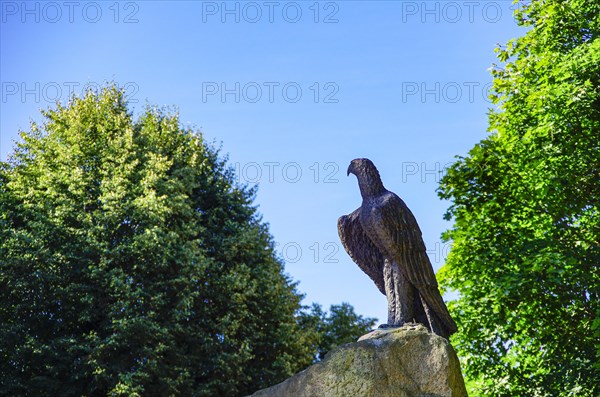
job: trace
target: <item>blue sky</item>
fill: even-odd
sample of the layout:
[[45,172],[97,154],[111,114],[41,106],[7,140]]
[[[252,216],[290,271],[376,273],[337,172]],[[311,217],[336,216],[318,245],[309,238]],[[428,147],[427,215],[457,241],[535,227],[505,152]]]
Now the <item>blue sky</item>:
[[435,271],[441,266],[449,248],[440,241],[440,233],[451,225],[441,218],[448,204],[439,200],[435,192],[440,174],[456,155],[463,155],[487,134],[489,68],[495,60],[494,46],[524,33],[512,19],[514,6],[508,1],[215,1],[110,1],[38,2],[4,1],[0,3],[0,159],[5,160],[20,130],[28,129],[29,119],[40,120],[39,111],[84,90],[113,80],[126,90],[132,111],[137,112],[147,103],[178,107],[182,123],[198,127],[209,140],[216,140],[237,170],[241,182],[260,185],[256,202],[278,245],[278,252],[286,261],[286,270],[306,296],[305,303],[317,302],[326,306],[349,301],[360,314],[386,320],[386,299],[349,258],[339,243],[336,227],[337,218],[358,208],[361,200],[355,178],[344,173],[351,159],[368,156],[378,167],[386,187],[402,197],[418,219]]

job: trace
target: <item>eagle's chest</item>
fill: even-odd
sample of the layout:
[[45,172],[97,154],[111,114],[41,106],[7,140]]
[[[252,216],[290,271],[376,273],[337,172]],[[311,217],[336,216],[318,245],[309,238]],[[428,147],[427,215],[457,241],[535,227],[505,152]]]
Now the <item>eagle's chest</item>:
[[384,225],[388,224],[385,218],[387,212],[383,210],[384,206],[388,204],[385,196],[381,196],[363,202],[359,216],[359,220],[364,231],[374,244],[384,253],[388,253],[390,249],[394,244],[392,236],[387,230],[384,230]]

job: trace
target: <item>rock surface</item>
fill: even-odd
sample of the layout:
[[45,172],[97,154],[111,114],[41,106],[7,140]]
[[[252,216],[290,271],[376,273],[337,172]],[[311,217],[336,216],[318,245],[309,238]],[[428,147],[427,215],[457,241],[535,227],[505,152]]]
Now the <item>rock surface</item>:
[[376,330],[360,338],[358,342],[344,345],[329,352],[323,361],[312,366],[277,385],[254,393],[251,397],[462,397],[467,395],[457,356],[447,340],[430,332],[421,325],[406,325],[400,328]]

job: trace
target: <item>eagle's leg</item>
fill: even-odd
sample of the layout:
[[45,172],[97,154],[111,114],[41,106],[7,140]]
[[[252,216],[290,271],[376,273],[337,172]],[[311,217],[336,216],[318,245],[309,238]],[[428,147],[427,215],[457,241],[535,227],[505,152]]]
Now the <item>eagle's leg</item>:
[[384,264],[383,275],[384,275],[385,289],[388,302],[388,327],[400,327],[406,323],[414,321],[414,303],[415,289],[403,275],[397,263],[386,259]]

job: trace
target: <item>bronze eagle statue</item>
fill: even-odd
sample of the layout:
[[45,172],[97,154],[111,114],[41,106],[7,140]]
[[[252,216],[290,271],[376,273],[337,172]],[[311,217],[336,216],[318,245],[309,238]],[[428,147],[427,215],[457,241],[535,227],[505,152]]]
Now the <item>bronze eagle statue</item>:
[[380,291],[388,298],[388,324],[382,327],[398,327],[411,322],[416,322],[424,325],[432,332],[446,338],[457,331],[456,325],[449,313],[439,291],[437,281],[422,238],[422,234],[414,216],[402,199],[384,187],[377,169],[369,159],[359,158],[351,161],[347,171],[347,175],[352,173],[357,177],[363,205],[348,215],[341,216],[338,221],[338,232],[343,246],[355,263],[373,280]]

